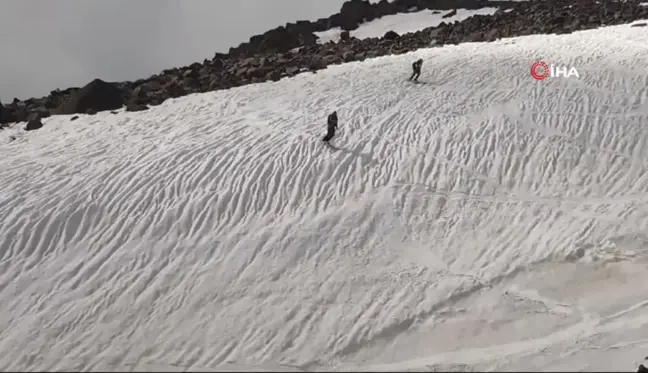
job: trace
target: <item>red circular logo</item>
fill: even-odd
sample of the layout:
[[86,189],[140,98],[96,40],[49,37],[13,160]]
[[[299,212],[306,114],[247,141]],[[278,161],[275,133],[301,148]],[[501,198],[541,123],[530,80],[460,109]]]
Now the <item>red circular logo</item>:
[[537,80],[542,80],[548,77],[549,75],[549,68],[547,64],[542,61],[537,61],[532,64],[530,71],[532,77]]

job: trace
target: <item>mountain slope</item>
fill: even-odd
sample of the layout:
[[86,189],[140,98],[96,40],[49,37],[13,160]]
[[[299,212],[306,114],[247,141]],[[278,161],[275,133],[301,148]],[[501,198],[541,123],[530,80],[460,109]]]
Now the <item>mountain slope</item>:
[[[460,22],[470,17],[477,15],[492,15],[499,9],[494,7],[485,7],[480,9],[457,9],[453,11],[443,11],[427,9],[415,12],[390,15],[384,16],[375,20],[364,23],[355,30],[349,32],[349,36],[360,39],[376,37],[377,38],[383,37],[387,31],[394,31],[400,35],[408,33],[415,32],[431,27],[436,27],[443,22],[447,24],[456,22]],[[328,30],[315,33],[318,37],[318,43],[325,43],[330,41],[339,42],[341,33],[344,31],[339,28],[333,28]],[[447,15],[455,12],[455,15]]]
[[[515,367],[526,357],[552,348],[558,352],[541,365],[555,364],[573,348],[597,343],[601,350],[626,340],[648,332],[644,305],[648,275],[645,269],[648,172],[644,169],[647,107],[645,31],[627,25],[560,36],[533,36],[486,44],[464,44],[342,65],[294,79],[178,98],[146,112],[83,116],[72,123],[66,115],[49,118],[37,133],[24,133],[16,128],[0,133],[18,139],[0,147],[1,280],[0,285],[2,369],[123,369],[134,364],[143,369],[162,366],[212,367],[229,361],[258,367],[269,362],[325,369],[343,363],[411,369],[437,364],[461,364],[488,369]],[[530,63],[539,56],[548,63],[577,67],[581,77],[535,82],[529,75]],[[339,112],[341,130],[332,152],[320,143],[327,113]],[[405,82],[413,59],[424,58],[422,85]],[[620,360],[607,358],[593,368],[619,369]]]

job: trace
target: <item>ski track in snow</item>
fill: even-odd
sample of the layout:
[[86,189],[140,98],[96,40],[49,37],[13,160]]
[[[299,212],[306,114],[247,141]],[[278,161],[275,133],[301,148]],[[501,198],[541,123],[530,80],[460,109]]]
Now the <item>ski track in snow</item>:
[[[178,98],[146,112],[128,113],[50,117],[39,131],[26,133],[17,127],[0,132],[0,269],[0,365],[2,370],[247,369],[486,369],[634,369],[648,343],[646,248],[647,207],[648,36],[643,29],[625,25],[558,36],[531,36],[484,44],[463,44],[346,64],[292,79]],[[581,77],[535,82],[529,75],[530,62],[539,57],[549,63],[577,67]],[[338,110],[341,128],[331,151],[321,144],[327,113]],[[421,85],[406,83],[412,59],[425,59]],[[637,355],[620,357],[621,346],[633,346]]]

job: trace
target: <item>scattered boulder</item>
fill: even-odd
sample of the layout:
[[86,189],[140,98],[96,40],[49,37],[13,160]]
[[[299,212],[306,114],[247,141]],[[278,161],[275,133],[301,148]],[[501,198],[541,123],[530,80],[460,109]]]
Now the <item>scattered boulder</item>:
[[40,119],[34,119],[29,121],[24,129],[26,131],[31,131],[39,129],[43,127],[43,124]]
[[126,111],[129,112],[133,112],[144,111],[149,109],[147,105],[134,102],[129,102],[126,106]]
[[100,79],[96,79],[91,82],[79,90],[74,91],[66,101],[62,103],[57,110],[57,114],[73,114],[80,113],[93,114],[100,111],[104,111],[122,108],[124,103],[123,96],[123,91],[114,83],[109,83]]
[[442,16],[443,19],[452,17],[456,15],[457,14],[457,10],[455,9]]
[[185,89],[186,85],[184,86],[180,84],[181,82],[186,84],[192,82],[184,80],[182,81],[173,80],[163,86],[163,91],[168,94],[168,97],[175,98],[181,97],[187,94],[188,89]]
[[387,40],[395,40],[399,38],[400,37],[399,34],[394,31],[390,30],[391,31],[387,31],[384,35],[383,38]]

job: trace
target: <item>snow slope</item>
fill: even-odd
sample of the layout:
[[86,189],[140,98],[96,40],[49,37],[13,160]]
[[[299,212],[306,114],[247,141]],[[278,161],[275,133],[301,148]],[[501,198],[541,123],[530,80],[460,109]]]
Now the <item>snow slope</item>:
[[[647,193],[648,39],[644,29],[625,25],[561,36],[532,36],[485,44],[464,44],[342,65],[292,79],[179,98],[145,112],[47,118],[43,129],[25,134],[19,127],[0,132],[0,253],[0,370],[183,370],[236,369],[493,370],[634,370],[648,349]],[[528,75],[531,60],[541,57],[548,63],[577,66],[581,78],[534,80]],[[321,145],[326,115],[337,108],[341,129],[334,152]],[[413,58],[425,58],[421,85],[404,83]]]
[[[457,9],[457,14],[447,18],[441,17],[451,11],[441,11],[425,10],[409,13],[404,13],[385,16],[375,20],[361,24],[357,29],[350,32],[350,36],[360,39],[378,37],[382,37],[386,32],[391,30],[401,34],[419,31],[428,27],[433,27],[438,26],[441,22],[452,23],[466,19],[476,15],[487,15],[494,14],[497,10],[497,8],[489,7],[475,10]],[[319,37],[318,42],[323,43],[331,41],[335,42],[339,41],[341,31],[340,27],[314,33]]]

